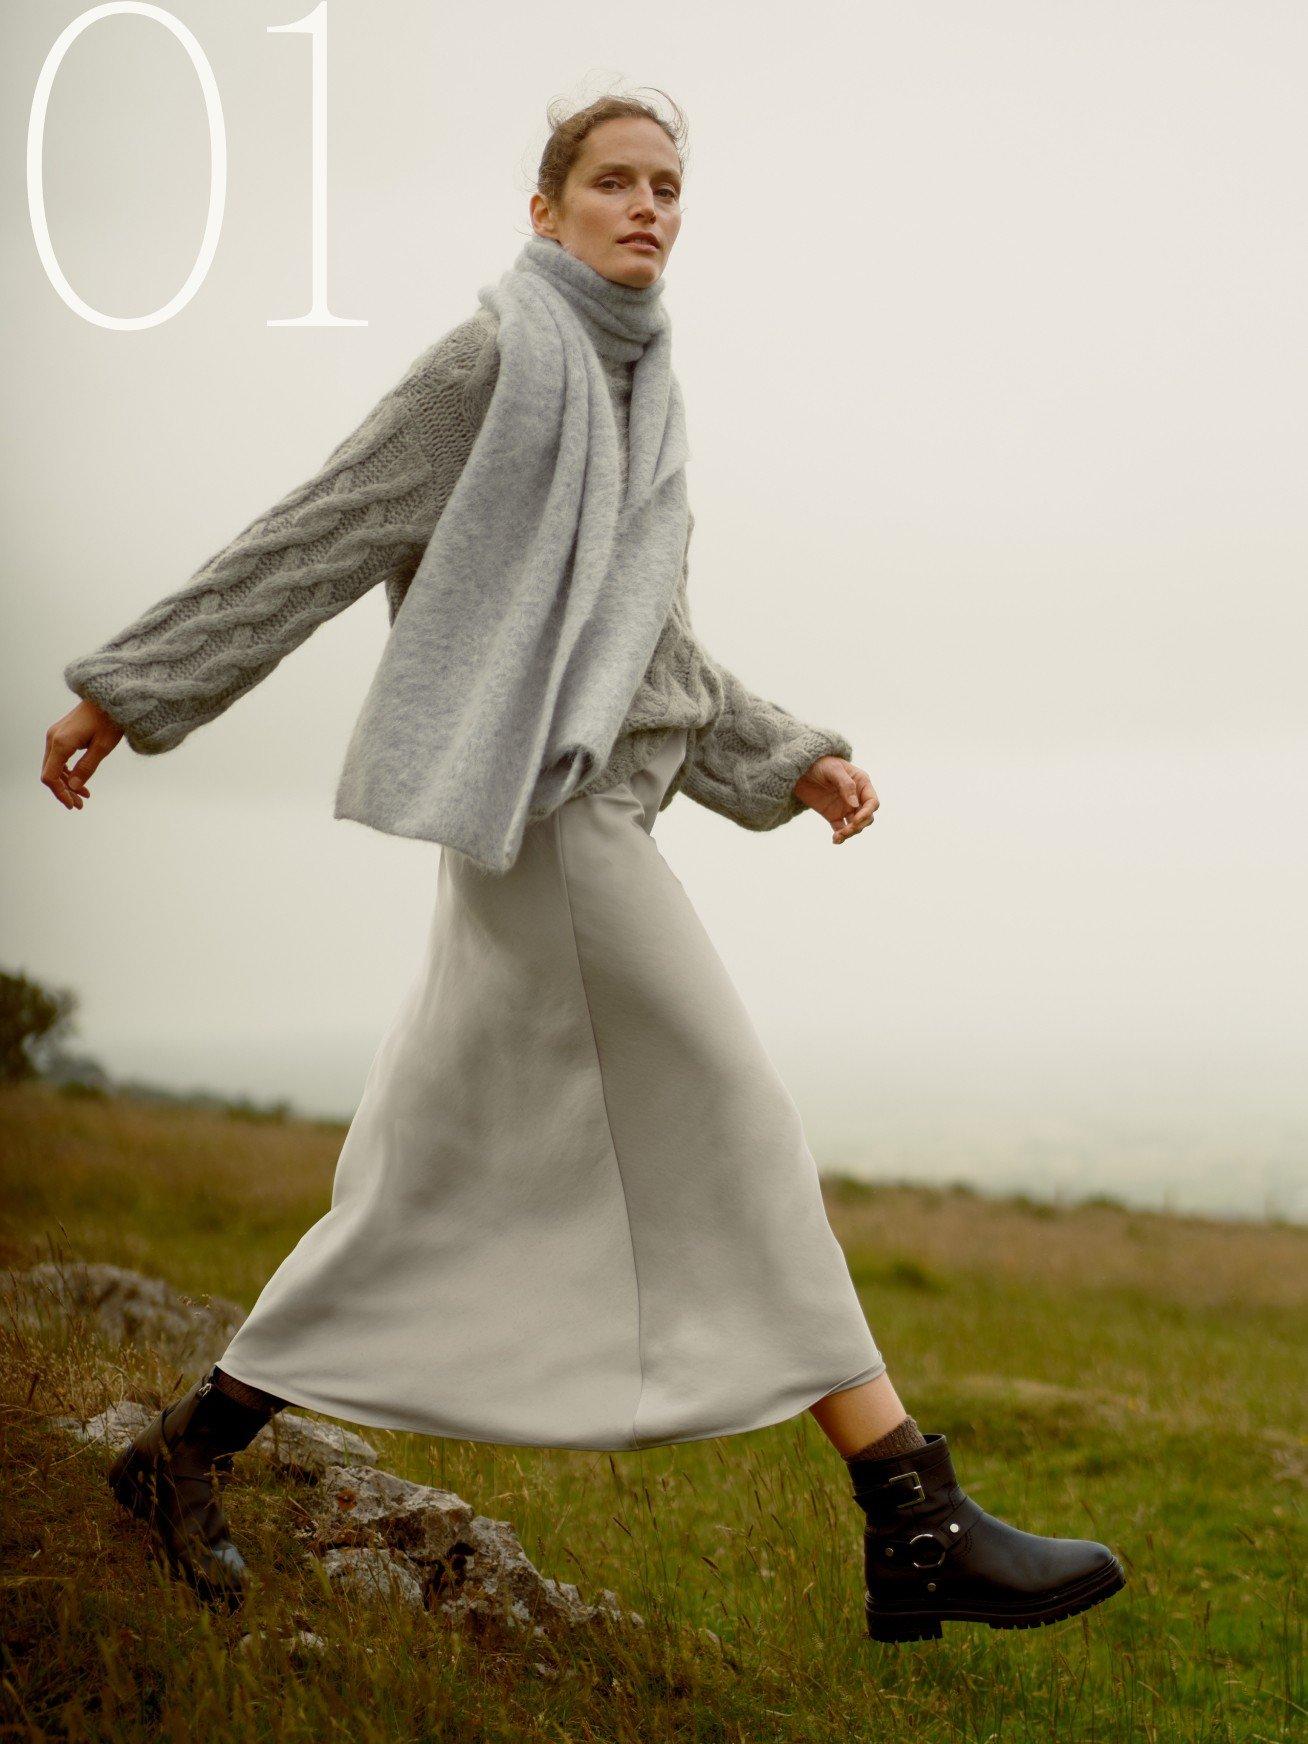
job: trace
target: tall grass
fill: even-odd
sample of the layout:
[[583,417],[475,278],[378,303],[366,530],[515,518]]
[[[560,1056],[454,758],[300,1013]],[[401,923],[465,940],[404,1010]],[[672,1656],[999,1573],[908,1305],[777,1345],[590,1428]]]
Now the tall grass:
[[[51,1431],[50,1415],[94,1409],[124,1394],[160,1403],[184,1381],[149,1351],[110,1349],[90,1326],[0,1326],[0,1383],[5,1459],[3,1737],[117,1740],[642,1740],[1115,1741],[1212,1744],[1303,1736],[1302,1612],[1306,1230],[1162,1216],[1106,1205],[1060,1210],[960,1191],[830,1184],[829,1210],[897,1387],[921,1425],[948,1433],[963,1484],[984,1507],[1029,1530],[1104,1539],[1120,1554],[1130,1584],[1104,1606],[1046,1629],[1010,1633],[946,1623],[943,1642],[878,1647],[861,1632],[861,1525],[843,1467],[808,1414],[748,1435],[621,1454],[490,1446],[367,1431],[388,1468],[457,1490],[481,1512],[513,1521],[536,1565],[592,1594],[607,1586],[648,1622],[630,1634],[480,1643],[425,1616],[385,1613],[329,1594],[306,1548],[312,1524],[299,1498],[255,1460],[239,1462],[228,1513],[262,1584],[236,1620],[213,1617],[148,1562],[143,1534],[108,1498],[98,1456]],[[19,1267],[56,1253],[124,1264],[249,1304],[285,1252],[327,1205],[341,1127],[231,1120],[215,1112],[62,1097],[37,1084],[0,1093],[0,1260]],[[324,1639],[321,1651],[282,1642],[296,1622]]]

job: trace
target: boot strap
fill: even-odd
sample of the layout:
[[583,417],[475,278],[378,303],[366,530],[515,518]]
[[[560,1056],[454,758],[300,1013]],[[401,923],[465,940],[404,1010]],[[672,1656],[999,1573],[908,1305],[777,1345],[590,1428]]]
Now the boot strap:
[[876,1485],[860,1485],[855,1491],[855,1499],[874,1525],[887,1526],[915,1515],[922,1516],[955,1506],[963,1501],[965,1493],[956,1479],[944,1484],[928,1475],[925,1486],[921,1474],[916,1469],[910,1469]]
[[[855,1499],[870,1516],[900,1517],[905,1509],[914,1509],[924,1512],[947,1498],[958,1499],[962,1496],[943,1437],[934,1437],[921,1449],[883,1461],[868,1461],[856,1458],[848,1462]],[[887,1466],[898,1467],[884,1476]]]
[[894,1566],[926,1570],[938,1567],[966,1536],[967,1532],[984,1511],[971,1497],[963,1496],[958,1505],[929,1528],[923,1527],[915,1532],[884,1536],[869,1526],[866,1534],[878,1564],[893,1562]]

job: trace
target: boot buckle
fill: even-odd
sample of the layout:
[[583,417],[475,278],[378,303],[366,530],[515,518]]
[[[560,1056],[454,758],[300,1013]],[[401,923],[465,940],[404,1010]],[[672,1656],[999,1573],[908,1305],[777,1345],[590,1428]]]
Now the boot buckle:
[[899,1483],[911,1483],[914,1487],[913,1491],[906,1499],[895,1503],[898,1508],[910,1507],[925,1499],[925,1492],[917,1470],[910,1469],[886,1480],[887,1486]]

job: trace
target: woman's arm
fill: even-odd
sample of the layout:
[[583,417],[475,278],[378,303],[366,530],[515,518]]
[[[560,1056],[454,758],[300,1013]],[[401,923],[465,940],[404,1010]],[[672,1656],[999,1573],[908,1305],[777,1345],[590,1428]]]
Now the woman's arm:
[[753,693],[722,663],[712,660],[712,667],[723,688],[723,709],[708,727],[694,734],[682,788],[691,799],[751,830],[770,830],[790,821],[806,809],[806,803],[793,792],[795,783],[816,760],[825,755],[852,758],[851,743],[836,730],[806,724],[776,703]]
[[135,752],[166,752],[255,686],[320,625],[383,581],[394,613],[471,449],[479,422],[466,390],[487,345],[488,328],[474,316],[427,349],[308,481],[294,489],[205,562],[184,587],[156,603],[98,649],[69,663],[62,676],[76,694],[97,704],[120,727]]

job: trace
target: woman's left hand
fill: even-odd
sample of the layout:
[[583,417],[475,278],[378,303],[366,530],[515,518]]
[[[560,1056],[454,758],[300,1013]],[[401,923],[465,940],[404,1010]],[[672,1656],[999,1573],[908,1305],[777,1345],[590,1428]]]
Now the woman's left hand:
[[829,754],[817,759],[793,786],[795,795],[834,826],[833,843],[838,844],[855,835],[874,820],[879,801],[867,772],[860,767],[837,755]]

